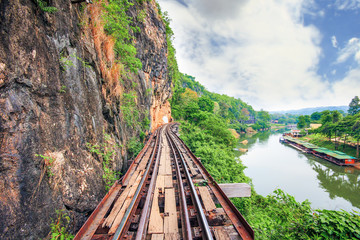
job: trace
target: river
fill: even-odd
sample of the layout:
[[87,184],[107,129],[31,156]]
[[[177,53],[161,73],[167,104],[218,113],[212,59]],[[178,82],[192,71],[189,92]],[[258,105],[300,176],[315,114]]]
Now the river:
[[311,206],[315,209],[344,210],[349,211],[353,210],[360,211],[360,170],[345,167],[341,167],[311,155],[303,153],[287,145],[279,143],[280,134],[260,133],[251,137],[242,136],[241,141],[246,139],[250,142],[246,145],[239,144],[238,148],[247,148],[249,152],[243,153],[237,152],[238,156],[246,167],[245,174],[251,178],[256,192],[264,196],[272,193],[275,189],[279,188],[294,196],[296,200],[301,202],[307,199],[312,203]]

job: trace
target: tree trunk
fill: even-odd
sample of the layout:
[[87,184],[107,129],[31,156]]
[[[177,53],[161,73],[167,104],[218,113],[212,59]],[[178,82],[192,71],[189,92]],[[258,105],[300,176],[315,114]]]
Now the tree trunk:
[[346,133],[345,135],[343,147],[343,152],[345,150],[345,146],[347,137]]

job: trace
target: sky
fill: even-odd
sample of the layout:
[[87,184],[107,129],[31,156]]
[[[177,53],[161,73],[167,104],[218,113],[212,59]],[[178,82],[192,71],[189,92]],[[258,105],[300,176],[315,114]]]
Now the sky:
[[158,0],[162,10],[168,12],[171,19],[171,26],[175,35],[174,44],[180,72],[193,76],[210,91],[235,97],[253,106],[256,111],[262,109],[270,111],[297,109],[311,107],[348,105],[353,97],[360,95],[360,0]]

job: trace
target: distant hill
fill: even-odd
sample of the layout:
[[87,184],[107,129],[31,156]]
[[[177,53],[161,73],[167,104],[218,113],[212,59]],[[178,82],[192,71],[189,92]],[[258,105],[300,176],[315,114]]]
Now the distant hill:
[[269,112],[272,114],[276,113],[285,114],[287,113],[295,115],[310,115],[315,112],[321,112],[325,110],[328,110],[332,111],[336,110],[340,111],[341,110],[347,113],[348,109],[348,106],[329,106],[325,107],[320,107],[310,108],[306,108],[295,110],[276,111]]

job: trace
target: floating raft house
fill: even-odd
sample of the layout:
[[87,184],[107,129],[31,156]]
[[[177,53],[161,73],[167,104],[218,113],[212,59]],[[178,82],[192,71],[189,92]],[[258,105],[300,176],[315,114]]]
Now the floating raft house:
[[339,151],[333,151],[326,148],[320,147],[310,143],[285,135],[284,137],[283,135],[283,142],[287,143],[300,150],[307,153],[312,154],[318,157],[326,160],[341,166],[351,166],[355,164],[355,162],[356,158]]

